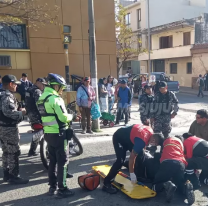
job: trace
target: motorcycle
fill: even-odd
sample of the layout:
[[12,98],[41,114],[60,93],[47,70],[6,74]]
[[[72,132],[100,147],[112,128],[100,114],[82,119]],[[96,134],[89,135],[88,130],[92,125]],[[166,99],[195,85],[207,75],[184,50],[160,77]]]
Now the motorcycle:
[[[32,127],[33,132],[33,140],[34,142],[38,141],[40,145],[40,155],[43,166],[47,169],[48,169],[49,163],[49,154],[48,150],[47,143],[44,138],[44,135],[43,128],[42,124],[34,124],[30,127]],[[83,153],[83,149],[82,145],[79,140],[72,126],[72,121],[71,121],[69,126],[71,135],[71,140],[69,140],[68,145],[68,150],[70,155],[77,156],[81,155]],[[74,117],[73,120],[78,119],[80,122],[81,116],[77,115],[77,111],[75,110],[73,110],[73,108],[76,102],[71,102],[73,103],[69,103],[67,107],[67,110],[69,114],[73,114]]]

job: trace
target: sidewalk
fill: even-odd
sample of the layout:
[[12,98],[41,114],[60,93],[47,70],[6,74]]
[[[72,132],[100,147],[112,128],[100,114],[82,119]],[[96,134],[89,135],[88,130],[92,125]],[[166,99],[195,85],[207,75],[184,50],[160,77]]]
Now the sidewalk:
[[[180,87],[180,92],[178,93],[183,93],[197,95],[198,94],[198,90],[187,87]],[[208,96],[208,91],[203,91],[204,95],[207,96]]]

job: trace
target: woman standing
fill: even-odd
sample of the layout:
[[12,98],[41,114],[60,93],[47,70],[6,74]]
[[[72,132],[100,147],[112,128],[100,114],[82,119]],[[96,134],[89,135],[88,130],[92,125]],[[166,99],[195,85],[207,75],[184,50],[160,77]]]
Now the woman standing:
[[105,78],[103,78],[102,81],[100,81],[101,84],[99,90],[99,95],[100,107],[101,113],[104,112],[108,112],[108,93],[107,89],[105,85],[107,84],[107,79]]
[[107,90],[108,90],[109,102],[108,101],[109,107],[109,113],[111,113],[111,111],[113,108],[113,107],[115,100],[115,92],[116,88],[115,90],[115,85],[117,85],[118,81],[119,80],[115,79],[111,82],[113,83],[108,83]]

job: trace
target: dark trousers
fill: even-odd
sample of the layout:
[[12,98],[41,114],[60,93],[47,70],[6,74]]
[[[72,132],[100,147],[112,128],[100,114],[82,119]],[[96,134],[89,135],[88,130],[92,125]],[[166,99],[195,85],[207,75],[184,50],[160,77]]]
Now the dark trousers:
[[121,118],[121,115],[124,114],[125,116],[125,124],[127,124],[129,120],[129,115],[128,108],[118,108],[116,120],[117,125],[118,124]]
[[172,160],[168,160],[161,163],[160,168],[156,175],[153,183],[155,191],[158,192],[162,191],[163,187],[163,184],[168,181],[172,180],[173,183],[178,187],[179,191],[183,192],[183,187],[185,182],[184,177],[185,166],[184,163],[178,161]]
[[84,130],[86,129],[86,121],[87,123],[87,130],[91,130],[91,108],[88,108],[82,107],[81,115],[82,117],[81,122],[83,131]]
[[208,158],[204,157],[194,157],[192,158],[187,160],[188,164],[187,168],[186,169],[188,170],[201,169],[202,171],[199,178],[201,182],[205,183],[203,182],[205,181],[203,180],[208,179]]
[[200,94],[203,98],[204,96],[203,91],[204,87],[200,86],[199,87],[198,97],[200,97]]
[[116,161],[111,168],[110,172],[109,173],[104,180],[104,184],[106,185],[112,183],[114,179],[118,173],[120,169],[121,169],[126,158],[126,153],[128,150],[128,146],[123,144],[120,144],[119,141],[119,137],[120,135],[118,130],[113,136],[113,144],[116,155],[117,160]]
[[[49,180],[49,185],[52,187],[56,188],[58,181],[58,187],[59,189],[63,189],[66,188],[67,165],[68,164],[66,151],[68,143],[67,139],[66,138],[66,134],[65,131],[62,135],[56,134],[45,134],[45,139],[48,145],[49,158],[50,160],[48,172]],[[57,177],[56,174],[56,164],[57,166]]]

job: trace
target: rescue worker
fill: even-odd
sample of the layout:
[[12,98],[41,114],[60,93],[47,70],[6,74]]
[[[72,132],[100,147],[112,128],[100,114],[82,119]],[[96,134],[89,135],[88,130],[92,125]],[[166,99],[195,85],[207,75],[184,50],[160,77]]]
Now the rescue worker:
[[195,189],[197,189],[200,187],[200,183],[197,182],[198,178],[197,178],[194,170],[197,169],[203,170],[202,171],[199,177],[200,182],[206,185],[208,185],[208,142],[191,134],[192,133],[185,133],[184,135],[183,133],[184,142],[183,142],[185,150],[185,156],[187,159],[188,165],[186,169],[186,175],[191,177],[189,179],[194,182]]
[[14,75],[7,75],[2,78],[3,87],[0,91],[0,139],[2,147],[3,154],[2,155],[2,164],[4,176],[3,179],[4,182],[8,182],[11,184],[28,184],[29,180],[19,177],[19,162],[20,150],[19,141],[20,137],[18,128],[18,124],[23,120],[23,118],[26,114],[26,110],[23,108],[19,108],[18,102],[12,92],[16,92],[17,85],[21,84]]
[[139,103],[140,101],[140,105],[139,109],[140,113],[140,117],[142,124],[149,126],[150,124],[150,115],[151,109],[153,105],[153,102],[154,98],[152,94],[152,87],[149,85],[145,85],[144,88],[144,95],[143,93],[140,97]]
[[115,163],[113,165],[109,173],[104,180],[103,192],[104,191],[111,194],[113,194],[117,192],[117,191],[111,184],[119,171],[125,162],[127,150],[128,151],[132,152],[131,153],[129,160],[129,169],[131,181],[132,183],[136,183],[137,182],[137,178],[134,172],[134,168],[135,160],[136,158],[141,157],[142,158],[144,154],[143,150],[148,144],[156,146],[158,145],[162,145],[163,139],[163,135],[161,134],[153,134],[153,130],[149,127],[141,124],[136,124],[131,126],[118,129],[114,134],[113,137],[113,144],[115,151],[117,159]]
[[[70,138],[68,134],[69,128],[69,123],[73,118],[72,114],[68,114],[63,100],[60,96],[63,92],[67,85],[64,78],[58,74],[54,74],[50,73],[48,76],[48,84],[45,88],[43,93],[39,99],[37,103],[38,107],[41,117],[45,135],[44,137],[46,141],[48,146],[49,158],[50,160],[48,172],[49,178],[49,186],[50,184],[49,193],[50,196],[54,195],[57,188],[57,181],[58,183],[58,189],[56,195],[57,198],[63,198],[71,196],[75,193],[68,189],[66,184],[67,168],[67,156],[66,149]],[[57,163],[57,177],[55,173],[56,168]]]
[[185,194],[189,204],[193,204],[195,200],[195,198],[193,190],[193,186],[189,181],[185,182],[184,176],[185,168],[188,164],[184,156],[184,149],[182,140],[177,137],[170,137],[165,140],[163,144],[163,148],[162,155],[160,161],[161,162],[159,171],[157,173],[154,180],[152,189],[157,192],[161,192],[163,188],[165,188],[166,194],[166,201],[169,202],[173,199],[174,194],[177,188],[180,192],[181,193]]
[[[41,96],[46,84],[46,82],[44,78],[38,78],[33,86],[28,88],[25,95],[25,105],[28,117],[30,121],[32,129],[34,125],[40,125],[40,130],[42,125],[41,117],[40,115],[36,104],[40,96]],[[39,142],[38,140],[33,140],[32,138],[32,140],[28,156],[37,156],[36,150]]]
[[154,131],[155,133],[159,133],[162,132],[165,138],[168,138],[170,133],[172,129],[171,123],[171,119],[175,118],[179,109],[178,104],[178,100],[174,93],[170,91],[168,91],[167,83],[163,81],[159,83],[159,92],[155,94],[154,100],[153,109],[151,113],[151,120],[153,123]]

